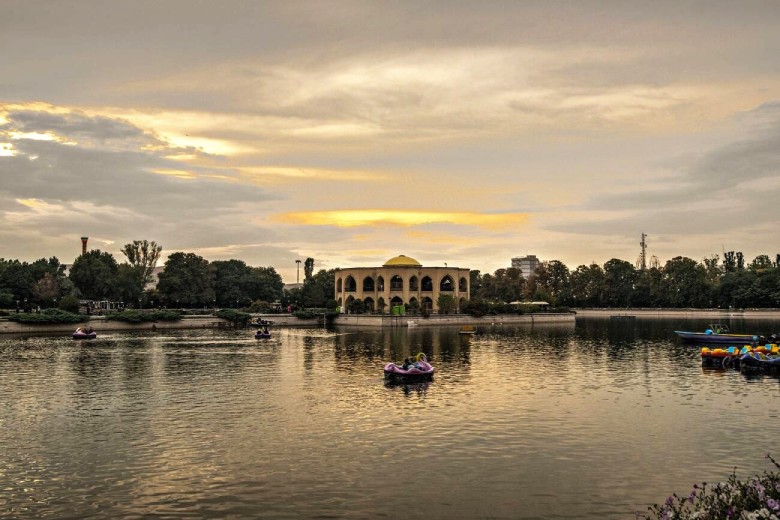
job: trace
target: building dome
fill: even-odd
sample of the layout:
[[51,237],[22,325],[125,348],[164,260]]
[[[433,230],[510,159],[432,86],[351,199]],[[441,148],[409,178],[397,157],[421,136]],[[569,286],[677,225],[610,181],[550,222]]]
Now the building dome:
[[382,265],[385,267],[393,266],[410,267],[421,267],[421,264],[416,260],[410,257],[404,255],[400,255],[390,259]]

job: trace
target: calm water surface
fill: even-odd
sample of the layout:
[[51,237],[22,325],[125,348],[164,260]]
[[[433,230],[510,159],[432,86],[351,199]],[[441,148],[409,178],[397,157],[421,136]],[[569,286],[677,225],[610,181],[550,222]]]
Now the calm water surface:
[[[476,336],[459,336],[456,328],[381,330],[280,329],[271,340],[253,340],[251,331],[182,331],[133,334],[108,332],[88,343],[60,337],[0,338],[0,516],[15,518],[366,518],[473,519],[632,518],[673,492],[688,493],[693,482],[722,482],[735,467],[740,477],[770,469],[764,455],[775,450],[780,431],[780,378],[701,370],[698,350],[675,340],[673,329],[704,330],[706,321],[616,320],[583,319],[575,326],[481,327]],[[382,378],[383,363],[423,351],[437,368],[436,380],[426,385],[387,387]],[[780,332],[777,322],[731,323],[736,332]]]

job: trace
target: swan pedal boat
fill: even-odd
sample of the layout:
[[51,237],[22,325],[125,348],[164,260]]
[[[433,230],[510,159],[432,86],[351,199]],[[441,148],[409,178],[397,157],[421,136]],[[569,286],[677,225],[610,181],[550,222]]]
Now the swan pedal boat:
[[72,334],[73,339],[94,339],[97,337],[97,333],[93,331],[94,332],[89,332],[77,331]]
[[418,355],[417,360],[407,369],[392,362],[385,365],[384,370],[384,378],[390,380],[400,382],[420,382],[432,380],[435,370],[433,366],[428,363],[426,357]]
[[259,331],[254,334],[255,339],[266,339],[271,337],[270,331],[269,333],[264,333]]

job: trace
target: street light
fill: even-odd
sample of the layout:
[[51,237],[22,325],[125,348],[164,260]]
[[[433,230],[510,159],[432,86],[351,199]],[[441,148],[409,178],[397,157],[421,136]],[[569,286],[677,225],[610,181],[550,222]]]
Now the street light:
[[296,259],[297,269],[296,279],[297,287],[300,288],[299,273],[300,265],[301,261],[300,259]]

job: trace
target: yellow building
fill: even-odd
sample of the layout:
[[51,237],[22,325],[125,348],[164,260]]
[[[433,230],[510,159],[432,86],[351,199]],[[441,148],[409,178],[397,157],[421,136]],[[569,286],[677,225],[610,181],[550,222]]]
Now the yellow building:
[[335,275],[335,290],[336,300],[343,309],[348,308],[351,302],[358,299],[363,301],[371,311],[398,306],[413,305],[416,301],[422,309],[437,312],[439,295],[451,295],[459,304],[465,300],[469,300],[470,288],[470,269],[453,267],[424,267],[415,259],[401,255],[388,260],[382,267],[368,267],[337,269]]

